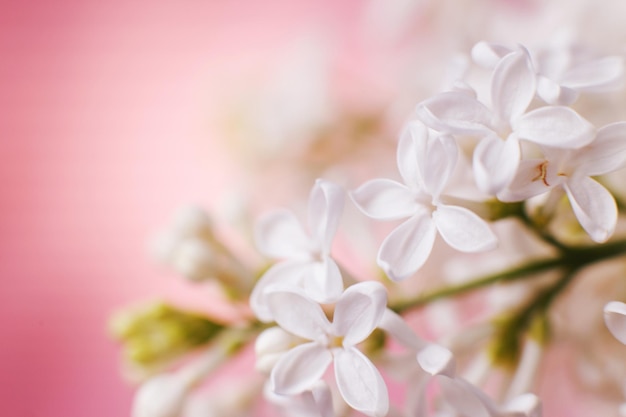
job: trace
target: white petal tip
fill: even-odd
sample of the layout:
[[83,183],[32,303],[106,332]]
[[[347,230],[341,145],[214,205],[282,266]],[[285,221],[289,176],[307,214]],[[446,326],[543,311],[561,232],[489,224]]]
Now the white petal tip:
[[618,301],[611,301],[604,307],[604,316],[606,325],[610,331],[621,343],[626,344],[626,304]]
[[417,361],[423,370],[432,375],[442,375],[450,377],[453,377],[455,372],[455,360],[453,354],[447,349],[439,345],[431,344],[422,349],[417,355]]

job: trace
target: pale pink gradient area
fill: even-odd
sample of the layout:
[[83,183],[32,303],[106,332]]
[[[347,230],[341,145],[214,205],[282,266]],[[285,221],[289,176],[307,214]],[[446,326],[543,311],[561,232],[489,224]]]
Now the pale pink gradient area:
[[172,290],[175,278],[154,267],[146,254],[146,240],[176,208],[190,201],[212,206],[239,173],[209,126],[212,90],[223,87],[228,68],[259,61],[306,24],[318,21],[337,31],[352,17],[356,2],[224,1],[71,1],[5,1],[0,3],[0,270],[3,285],[0,294],[0,402],[1,415],[27,417],[107,416],[128,416],[133,390],[120,378],[118,349],[106,334],[106,319],[117,306]]

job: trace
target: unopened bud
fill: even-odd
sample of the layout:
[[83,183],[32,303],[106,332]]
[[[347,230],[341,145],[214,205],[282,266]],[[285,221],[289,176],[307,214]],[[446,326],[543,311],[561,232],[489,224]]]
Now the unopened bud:
[[190,385],[182,376],[175,374],[165,374],[154,377],[143,384],[138,390],[135,396],[132,411],[132,417],[179,417],[190,389]]
[[200,315],[179,310],[164,303],[158,302],[149,305],[123,311],[114,315],[110,323],[110,329],[114,336],[124,344],[124,354],[128,362],[142,366],[149,366],[153,364],[165,362],[196,347],[207,343],[223,330],[223,326],[212,321],[208,318]]
[[279,327],[272,327],[265,330],[257,337],[255,345],[256,360],[255,369],[260,372],[269,374],[275,364],[282,355],[284,353],[301,342],[302,339],[292,334],[285,331]]
[[208,214],[201,208],[194,206],[189,206],[181,209],[175,215],[173,223],[173,229],[182,236],[189,237],[193,236],[210,239],[213,235],[213,224]]
[[213,252],[206,242],[196,238],[192,238],[182,242],[177,249],[172,260],[174,269],[180,274],[189,279],[195,281],[199,281],[211,278],[215,273],[215,264],[216,260]]

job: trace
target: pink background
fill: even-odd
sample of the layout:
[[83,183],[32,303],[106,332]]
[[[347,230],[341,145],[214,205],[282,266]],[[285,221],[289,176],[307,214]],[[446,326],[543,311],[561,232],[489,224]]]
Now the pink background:
[[[229,153],[209,121],[218,109],[219,98],[230,85],[236,86],[238,73],[266,66],[297,34],[320,29],[340,44],[339,67],[352,69],[343,74],[352,83],[340,83],[359,102],[376,88],[383,96],[400,87],[396,78],[383,75],[394,66],[381,51],[359,49],[358,34],[364,1],[216,0],[0,1],[0,278],[0,404],[2,416],[37,417],[108,417],[129,415],[133,389],[123,380],[119,371],[119,349],[106,333],[106,320],[114,309],[135,301],[182,290],[174,276],[154,266],[146,252],[147,239],[183,204],[195,202],[211,207],[242,177],[240,163]],[[359,59],[380,53],[366,65],[359,65]],[[564,399],[578,395],[558,386]],[[501,1],[511,5],[525,2]]]
[[63,1],[17,1],[0,2],[0,276],[3,280],[0,295],[0,402],[4,416],[128,416],[133,391],[119,376],[118,349],[106,334],[106,321],[113,308],[169,290],[174,279],[153,266],[145,251],[147,237],[165,222],[176,208],[191,201],[211,205],[221,194],[236,171],[208,127],[211,91],[224,82],[229,67],[258,62],[306,22],[318,21],[338,32],[353,17],[355,1],[341,2],[341,6],[327,7],[332,1],[301,2],[297,7],[290,1]]

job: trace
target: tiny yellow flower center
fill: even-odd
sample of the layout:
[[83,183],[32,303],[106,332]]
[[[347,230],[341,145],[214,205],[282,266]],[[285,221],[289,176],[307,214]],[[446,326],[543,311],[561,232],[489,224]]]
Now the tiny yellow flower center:
[[342,336],[331,336],[328,343],[328,347],[331,348],[336,348],[343,347],[343,343],[344,337]]

